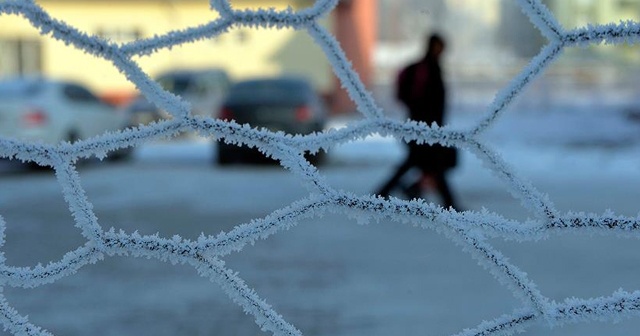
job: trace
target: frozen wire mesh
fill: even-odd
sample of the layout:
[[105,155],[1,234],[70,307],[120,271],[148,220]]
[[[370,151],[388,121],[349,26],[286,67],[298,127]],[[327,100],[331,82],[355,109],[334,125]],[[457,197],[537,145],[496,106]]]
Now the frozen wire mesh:
[[[463,331],[458,335],[512,334],[534,323],[545,322],[550,325],[597,320],[613,320],[640,313],[640,291],[629,292],[617,291],[609,296],[587,299],[572,298],[561,302],[552,301],[537,289],[535,283],[488,242],[487,238],[509,238],[521,241],[538,239],[563,232],[639,235],[639,219],[607,214],[560,213],[549,199],[508,165],[501,157],[478,137],[501,116],[510,104],[566,47],[605,43],[613,44],[638,43],[640,34],[640,25],[635,22],[591,26],[572,30],[563,28],[540,0],[517,0],[523,11],[548,40],[547,44],[516,77],[498,93],[481,121],[464,132],[410,121],[400,122],[388,119],[359,79],[336,39],[317,22],[334,9],[339,0],[317,0],[313,6],[299,11],[266,9],[235,11],[227,0],[211,0],[211,8],[221,14],[219,18],[203,25],[125,44],[117,44],[86,34],[52,17],[32,0],[2,0],[0,4],[0,14],[23,16],[44,35],[60,40],[88,53],[108,60],[152,102],[172,115],[172,119],[79,141],[52,145],[26,143],[0,137],[0,157],[23,160],[53,167],[76,226],[87,240],[85,244],[65,254],[61,260],[43,266],[17,267],[8,265],[0,253],[0,285],[30,288],[52,283],[108,256],[146,257],[194,266],[200,274],[221,286],[229,297],[255,318],[256,323],[264,330],[280,335],[303,334],[265,302],[232,271],[224,266],[222,257],[251,243],[293,226],[302,219],[320,215],[329,210],[356,216],[363,221],[382,218],[435,230],[461,245],[522,302],[522,308]],[[86,157],[103,157],[110,151],[135,146],[153,139],[170,137],[185,131],[193,131],[228,143],[254,146],[277,160],[308,187],[309,196],[266,216],[235,227],[231,232],[189,240],[176,236],[168,238],[104,229],[97,220],[75,167],[76,159]],[[191,116],[189,105],[163,89],[146,74],[132,58],[138,55],[149,55],[165,48],[221,35],[234,26],[261,28],[290,28],[306,31],[323,50],[333,69],[364,119],[340,129],[302,136],[275,133],[217,119]],[[328,184],[314,166],[304,159],[303,152],[324,150],[375,133],[393,136],[399,139],[453,146],[473,152],[504,181],[514,196],[536,217],[525,222],[504,219],[498,214],[487,212],[457,212],[420,201],[385,200],[371,195],[357,195],[339,190]],[[30,323],[11,306],[0,293],[0,318],[5,328],[15,334],[48,335],[47,331]],[[0,218],[0,241],[4,243],[5,222]]]

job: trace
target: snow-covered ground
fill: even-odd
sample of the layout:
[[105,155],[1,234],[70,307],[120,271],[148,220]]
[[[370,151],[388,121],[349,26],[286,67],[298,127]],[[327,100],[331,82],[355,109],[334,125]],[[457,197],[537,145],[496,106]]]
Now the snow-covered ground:
[[[345,216],[334,214],[302,222],[291,230],[274,235],[225,258],[227,265],[306,335],[450,335],[521,307],[521,303],[455,244],[435,232],[388,222],[360,225]],[[137,149],[131,163],[88,165],[80,168],[83,184],[103,226],[150,234],[196,238],[201,232],[211,235],[268,214],[308,195],[298,179],[281,168],[272,166],[219,168],[211,164],[215,153],[208,141],[174,141],[147,144]],[[4,288],[8,301],[31,321],[59,335],[260,335],[259,327],[213,283],[198,276],[193,269],[144,259],[110,258],[50,285],[32,289]],[[621,109],[578,109],[566,107],[543,111],[509,111],[484,136],[519,173],[551,197],[558,209],[601,213],[608,209],[622,215],[635,216],[640,210],[640,124]],[[616,289],[640,290],[640,251],[637,239],[594,236],[562,236],[539,242],[521,243],[497,240],[491,241],[536,283],[544,295],[559,301],[572,296],[586,298],[612,294]],[[0,176],[0,213],[8,223],[5,251],[8,264],[29,266],[54,260],[83,243],[62,198],[60,188],[50,172],[23,173],[8,170]],[[392,139],[375,137],[340,146],[329,153],[327,164],[319,169],[333,186],[360,194],[372,193],[403,157],[403,146]],[[505,185],[469,153],[464,152],[452,180],[461,205],[468,210],[490,209],[509,218],[524,219],[531,216],[509,193]],[[529,329],[525,335],[635,335],[640,327],[640,317],[614,324],[596,322],[550,329],[543,323]],[[455,127],[469,127],[481,114],[453,111],[449,122]]]

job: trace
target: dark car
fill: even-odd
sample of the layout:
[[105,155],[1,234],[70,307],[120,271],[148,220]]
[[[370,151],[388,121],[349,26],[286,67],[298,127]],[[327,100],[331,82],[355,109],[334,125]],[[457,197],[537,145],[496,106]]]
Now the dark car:
[[[297,77],[278,77],[247,80],[238,82],[231,87],[222,105],[219,118],[227,120],[234,120],[240,124],[249,124],[255,128],[264,128],[274,131],[282,131],[289,134],[307,134],[322,131],[325,125],[327,116],[325,105],[310,83],[306,79]],[[243,146],[230,145],[222,142],[217,142],[217,163],[222,165],[233,163],[264,163],[273,162],[256,149]],[[320,155],[307,156],[314,163],[319,163]]]

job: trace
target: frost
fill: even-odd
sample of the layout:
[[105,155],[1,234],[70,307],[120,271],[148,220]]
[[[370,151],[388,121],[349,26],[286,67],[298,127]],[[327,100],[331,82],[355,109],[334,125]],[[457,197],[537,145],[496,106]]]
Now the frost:
[[[173,118],[75,142],[55,145],[24,143],[14,139],[0,138],[0,157],[32,162],[53,167],[75,224],[86,240],[85,244],[67,253],[58,261],[31,267],[14,267],[7,264],[0,250],[0,288],[8,286],[30,288],[46,285],[73,274],[85,266],[113,256],[156,259],[174,264],[191,265],[202,276],[219,285],[232,301],[253,317],[260,329],[279,335],[298,335],[302,333],[283,318],[234,272],[227,268],[221,258],[296,225],[307,218],[320,218],[327,213],[338,213],[354,218],[360,225],[375,225],[384,220],[421,229],[429,229],[443,235],[458,245],[522,301],[522,308],[465,330],[457,335],[511,335],[537,323],[550,326],[596,320],[614,321],[640,315],[640,292],[617,291],[610,296],[592,299],[570,298],[558,304],[545,296],[529,276],[489,243],[489,237],[520,241],[543,239],[555,234],[603,234],[640,238],[640,217],[624,217],[607,210],[604,214],[560,213],[551,200],[518,174],[498,153],[482,141],[481,135],[505,113],[511,102],[555,60],[566,47],[599,44],[637,44],[640,40],[640,23],[630,21],[565,30],[540,0],[518,0],[519,5],[535,27],[548,39],[548,44],[494,98],[487,108],[483,119],[466,132],[413,121],[400,122],[386,117],[360,79],[334,36],[318,24],[318,19],[330,13],[338,4],[338,0],[316,0],[313,6],[296,12],[290,8],[279,12],[275,8],[235,11],[228,0],[210,0],[210,7],[220,15],[211,22],[120,45],[84,33],[52,17],[32,0],[1,0],[0,14],[22,16],[43,34],[95,56],[108,60],[154,104],[170,113]],[[161,138],[169,138],[188,131],[231,144],[254,147],[278,161],[308,189],[310,195],[262,218],[257,218],[214,236],[203,233],[194,241],[179,236],[165,237],[103,228],[84,189],[74,163],[81,158],[95,157],[102,158],[109,152]],[[163,89],[144,72],[134,59],[186,43],[213,38],[227,32],[233,25],[256,28],[290,28],[306,31],[325,54],[335,73],[364,118],[345,127],[307,135],[286,134],[206,117],[192,116],[189,104]],[[326,151],[338,145],[374,135],[392,136],[400,140],[457,147],[475,153],[535,218],[524,222],[507,219],[488,210],[459,212],[419,200],[384,199],[373,195],[357,195],[334,188],[304,156],[305,152]],[[30,323],[10,306],[0,291],[0,321],[10,333],[24,335],[45,335],[49,333]],[[0,248],[4,243],[5,221],[0,216]]]

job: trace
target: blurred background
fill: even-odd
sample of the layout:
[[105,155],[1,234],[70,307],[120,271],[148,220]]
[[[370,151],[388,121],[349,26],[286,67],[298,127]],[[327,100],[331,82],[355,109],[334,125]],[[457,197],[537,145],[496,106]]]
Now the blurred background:
[[[437,30],[448,38],[447,71],[451,85],[452,103],[457,106],[475,105],[489,101],[497,89],[522,68],[525,63],[540,50],[545,41],[513,1],[493,0],[401,0],[345,0],[322,22],[338,39],[368,88],[384,96],[400,67],[419,56],[423,48],[424,36]],[[178,69],[223,69],[233,81],[249,77],[299,73],[308,78],[327,102],[332,114],[353,113],[353,105],[341,88],[324,56],[306,33],[289,30],[234,28],[217,38],[188,44],[137,59],[145,71],[154,77]],[[108,62],[91,57],[48,37],[41,37],[24,19],[4,15],[0,20],[4,28],[0,34],[0,77],[33,74],[76,80],[85,84],[104,100],[122,106],[130,102],[137,94],[134,87]],[[206,0],[164,1],[87,1],[79,0],[49,1],[44,0],[37,2],[54,16],[67,22],[87,33],[97,35],[117,43],[125,43],[206,22],[216,17]],[[616,90],[598,90],[603,95],[617,91],[616,103],[634,103],[635,92],[631,89],[637,83],[640,54],[637,47],[597,47],[567,50],[560,61],[546,71],[545,78],[536,82],[528,98],[521,103],[555,103],[567,98],[566,92],[578,92],[587,88],[616,88]],[[638,2],[631,0],[602,1],[582,0],[544,0],[565,28],[583,27],[586,23],[605,23],[637,19],[640,14]],[[289,5],[296,9],[311,6],[311,0],[234,0],[232,5],[237,8],[275,7],[281,9]],[[556,97],[560,91],[564,97]]]
[[[452,334],[522,307],[522,303],[456,245],[437,233],[384,220],[364,227],[343,213],[310,219],[224,258],[227,265],[306,335],[389,335]],[[483,137],[521,176],[550,197],[559,211],[604,213],[608,208],[619,215],[637,216],[640,196],[640,47],[621,45],[570,48],[521,94]],[[422,55],[426,36],[437,30],[448,40],[443,62],[448,88],[448,123],[465,129],[481,118],[494,97],[537,53],[546,42],[512,0],[342,0],[334,11],[320,22],[337,38],[361,78],[389,117],[403,119],[407,116],[392,96],[398,70]],[[222,146],[213,140],[189,136],[155,141],[109,155],[110,164],[80,164],[77,171],[102,227],[195,239],[202,233],[213,235],[265,216],[309,195],[298,177],[276,165],[223,165],[236,162],[241,151],[235,146]],[[135,58],[143,70],[168,90],[191,102],[195,114],[236,120],[289,133],[307,133],[340,126],[359,117],[321,50],[304,31],[234,28],[224,35]],[[113,257],[81,269],[78,273],[36,289],[3,288],[10,304],[37,324],[59,335],[261,335],[259,327],[214,283],[197,275],[194,269],[153,260]],[[54,143],[75,140],[169,117],[146,100],[113,65],[40,34],[19,16],[2,15],[0,28],[0,135]],[[640,258],[635,240],[613,237],[566,236],[533,243],[490,241],[524,271],[550,299],[562,302],[565,298],[610,295],[619,288],[636,289],[640,280]],[[86,242],[75,225],[55,175],[49,170],[15,169],[0,162],[0,214],[7,223],[6,242],[2,249],[9,266],[30,266],[57,260]],[[209,22],[217,17],[206,0],[38,0],[52,16],[86,32],[121,44]],[[332,148],[321,156],[309,156],[331,186],[361,195],[372,194],[405,156],[405,147],[397,140],[374,135]],[[503,181],[471,153],[460,150],[458,167],[449,175],[463,210],[490,210],[510,219],[524,220],[533,216]],[[567,29],[591,24],[640,19],[640,0],[543,0]],[[543,323],[531,327],[525,335],[636,335],[640,322],[634,318],[612,325],[608,321],[550,329]],[[231,0],[235,8],[275,7],[300,9],[313,5],[311,0]],[[438,197],[427,190],[423,199],[438,202]]]

